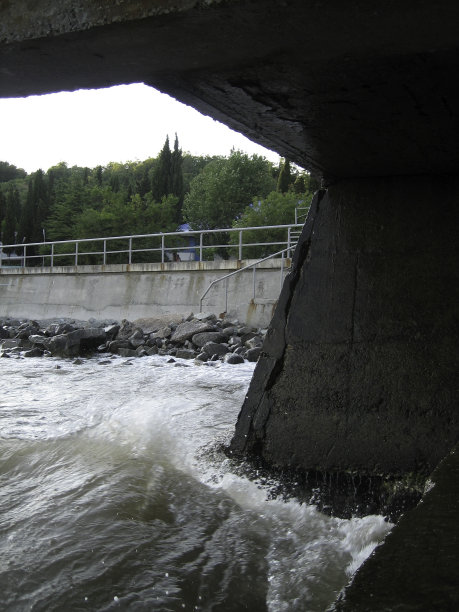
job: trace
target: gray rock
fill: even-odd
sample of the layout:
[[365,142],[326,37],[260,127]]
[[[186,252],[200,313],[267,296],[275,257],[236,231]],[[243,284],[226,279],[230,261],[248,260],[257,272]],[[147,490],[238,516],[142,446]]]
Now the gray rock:
[[217,319],[216,315],[212,313],[199,313],[195,315],[194,314],[194,319],[198,321],[216,321]]
[[39,345],[43,346],[47,338],[48,337],[38,334],[33,334],[28,337],[28,341],[33,344],[35,345]]
[[229,354],[225,355],[224,360],[226,363],[233,364],[237,364],[244,363],[244,360],[242,356],[232,353],[234,354]]
[[15,337],[21,339],[28,339],[29,336],[36,333],[38,330],[38,323],[36,326],[32,324],[24,324],[19,327],[19,328],[17,333]]
[[194,350],[190,349],[183,348],[177,350],[175,355],[177,358],[186,359],[191,359],[195,358],[196,354]]
[[108,340],[114,340],[119,332],[120,328],[120,325],[116,324],[111,324],[113,325],[106,326],[104,329],[107,339]]
[[207,342],[212,342],[219,343],[224,342],[228,339],[225,335],[220,332],[212,331],[204,332],[196,334],[192,336],[192,340],[193,344],[199,347],[203,347]]
[[202,348],[203,352],[210,356],[216,355],[223,356],[230,351],[226,345],[213,342],[207,342]]
[[101,328],[85,328],[83,329],[77,329],[69,333],[50,337],[44,340],[43,346],[54,355],[66,357],[76,356],[81,351],[95,350],[98,346],[106,340],[105,331]]
[[172,342],[180,343],[186,340],[192,338],[196,334],[213,330],[215,328],[211,322],[203,322],[194,320],[192,321],[186,321],[178,325],[176,329],[171,338]]
[[69,323],[56,323],[48,326],[45,330],[45,336],[53,336],[60,335],[74,331],[76,328],[75,326]]
[[205,362],[209,359],[209,355],[207,353],[203,352],[202,352],[197,355],[196,360],[200,361],[201,362]]
[[127,339],[134,334],[135,331],[140,330],[141,333],[143,333],[141,329],[132,323],[125,319],[123,319],[116,339]]
[[129,348],[129,342],[126,338],[126,340],[120,339],[121,340],[115,339],[117,340],[110,341],[108,345],[109,352],[110,351],[114,353],[117,353],[120,348]]
[[13,339],[9,338],[11,339],[6,339],[2,340],[0,344],[1,348],[6,349],[19,348],[24,346],[24,340],[22,339]]
[[241,334],[241,340],[242,344],[244,344],[248,341],[256,337],[256,333],[254,332],[249,332]]
[[243,326],[238,329],[238,335],[242,336],[249,333],[255,333],[256,331],[256,329],[250,326]]
[[10,337],[9,331],[2,326],[1,328],[0,326],[0,339],[6,339]]
[[228,337],[235,335],[237,335],[237,328],[234,326],[230,326],[227,326],[221,329],[221,333]]
[[158,347],[156,346],[151,346],[153,347],[147,346],[145,347],[145,351],[148,356],[157,355],[158,353]]
[[261,352],[261,347],[255,347],[248,350],[247,351],[245,355],[246,359],[250,362],[256,362],[258,359]]
[[172,330],[170,326],[166,326],[161,328],[155,332],[149,335],[151,339],[161,339],[170,337],[172,333]]
[[258,348],[262,346],[262,339],[258,336],[254,336],[254,337],[246,341],[245,341],[244,345],[249,349]]
[[29,350],[24,353],[24,357],[41,357],[43,354],[43,350],[37,347],[36,347]]
[[138,328],[137,328],[132,335],[129,336],[128,340],[131,347],[135,349],[144,344],[145,341],[143,332]]
[[119,355],[123,357],[136,357],[138,356],[135,350],[128,348],[122,348],[120,347],[117,352],[118,352]]

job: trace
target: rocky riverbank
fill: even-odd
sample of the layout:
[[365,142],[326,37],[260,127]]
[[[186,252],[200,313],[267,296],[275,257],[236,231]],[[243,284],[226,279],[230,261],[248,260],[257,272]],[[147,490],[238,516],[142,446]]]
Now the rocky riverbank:
[[0,357],[6,358],[17,357],[21,358],[47,356],[66,358],[86,357],[96,353],[105,353],[129,357],[138,357],[154,355],[170,356],[172,358],[193,360],[197,364],[210,364],[218,361],[233,364],[242,363],[246,360],[253,362],[257,361],[266,331],[240,324],[236,319],[220,318],[213,314],[201,313],[197,315],[190,314],[186,319],[174,317],[168,319],[144,319],[132,322],[125,320],[119,322],[112,320],[99,321],[92,319],[88,321],[78,321],[67,319],[40,321],[28,320],[0,319]]

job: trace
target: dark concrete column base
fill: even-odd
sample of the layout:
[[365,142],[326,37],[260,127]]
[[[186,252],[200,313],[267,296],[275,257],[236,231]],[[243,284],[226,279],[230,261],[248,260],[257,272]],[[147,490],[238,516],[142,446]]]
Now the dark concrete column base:
[[230,449],[233,454],[256,455],[272,466],[302,471],[341,472],[400,477],[429,474],[459,439],[459,416],[456,403],[458,364],[458,256],[459,178],[448,176],[412,176],[342,181],[317,194],[295,255],[294,269],[286,281],[246,400],[242,408]]

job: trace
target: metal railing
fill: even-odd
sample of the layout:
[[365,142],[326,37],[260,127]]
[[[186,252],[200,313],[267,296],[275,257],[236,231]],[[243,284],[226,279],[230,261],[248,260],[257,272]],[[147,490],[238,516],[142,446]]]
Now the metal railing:
[[[117,236],[57,241],[47,241],[31,243],[0,245],[0,268],[6,260],[10,268],[13,261],[20,262],[14,267],[24,267],[30,264],[53,268],[57,265],[83,265],[88,262],[92,264],[125,263],[131,264],[136,255],[143,253],[143,264],[151,257],[151,261],[173,261],[173,254],[184,256],[184,260],[203,260],[217,251],[222,252],[229,249],[229,254],[241,260],[249,247],[284,247],[284,250],[294,249],[295,242],[294,231],[302,227],[301,223],[293,224],[207,230]],[[277,230],[284,235],[283,239],[271,241],[244,242],[244,234],[254,231],[261,234],[267,230]],[[237,238],[230,243],[222,242],[221,234],[235,234]],[[7,256],[4,252],[15,251]],[[139,246],[139,241],[144,242]]]
[[262,263],[270,259],[277,257],[281,257],[280,278],[280,282],[279,293],[282,288],[284,278],[285,262],[288,253],[289,263],[291,260],[291,253],[292,249],[289,245],[289,247],[268,256],[256,262],[252,263],[237,270],[227,274],[211,282],[204,293],[202,295],[200,299],[200,312],[202,312],[203,301],[204,299],[212,288],[219,283],[225,281],[225,312],[228,312],[228,280],[229,278],[242,273],[249,269],[253,269],[252,294],[252,300],[255,300],[256,296],[256,275],[257,267]]
[[302,206],[295,208],[295,224],[304,223],[307,217],[309,210],[309,206],[300,207]]

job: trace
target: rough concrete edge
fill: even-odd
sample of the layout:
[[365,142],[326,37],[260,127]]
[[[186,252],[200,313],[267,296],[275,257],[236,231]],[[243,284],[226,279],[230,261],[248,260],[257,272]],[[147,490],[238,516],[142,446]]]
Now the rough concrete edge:
[[[348,601],[348,596],[354,589],[358,591],[360,587],[359,582],[361,578],[372,566],[378,562],[380,556],[384,554],[388,547],[400,537],[403,537],[403,533],[412,523],[414,518],[428,511],[427,504],[434,503],[438,492],[437,483],[439,484],[443,476],[443,470],[453,461],[457,461],[459,457],[459,442],[451,450],[440,462],[430,475],[426,482],[423,496],[415,507],[402,516],[392,530],[381,543],[377,546],[352,577],[347,585],[342,589],[334,603],[327,608],[325,612],[369,612],[375,610],[390,610],[386,607],[378,607],[377,599],[368,603],[368,607],[355,608],[355,603]],[[411,607],[408,603],[407,607],[396,607],[398,611],[419,609]],[[392,567],[392,571],[397,572],[396,568]],[[386,586],[390,591],[390,585]]]
[[269,415],[269,402],[267,398],[267,393],[274,383],[282,367],[285,351],[285,334],[294,287],[298,281],[303,264],[307,259],[316,218],[324,191],[317,191],[313,198],[307,219],[304,226],[294,254],[291,271],[286,277],[263,346],[262,351],[249,387],[248,393],[239,413],[235,433],[230,444],[230,451],[236,454],[243,454],[247,449],[248,444],[254,436],[254,429],[262,430]]
[[147,3],[136,0],[100,0],[96,3],[86,0],[65,0],[57,3],[53,0],[37,0],[33,13],[20,1],[7,3],[0,13],[0,44],[7,44],[53,36],[57,36],[101,26],[182,12],[189,10],[207,8],[211,6],[234,0],[159,0]]

